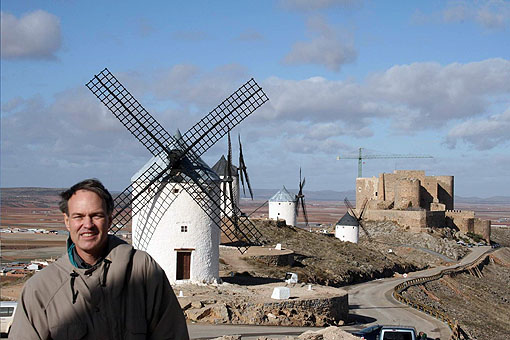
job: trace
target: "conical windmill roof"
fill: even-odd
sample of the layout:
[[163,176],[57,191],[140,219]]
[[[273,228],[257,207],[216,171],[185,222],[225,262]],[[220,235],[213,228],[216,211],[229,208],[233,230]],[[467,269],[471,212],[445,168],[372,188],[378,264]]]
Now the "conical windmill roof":
[[349,226],[359,226],[359,224],[356,218],[355,218],[347,212],[346,212],[344,216],[336,223],[336,225]]
[[294,202],[295,200],[295,195],[290,194],[285,187],[284,185],[283,188],[279,191],[273,196],[269,199],[269,202]]
[[[156,156],[154,156],[139,170],[130,178],[132,182],[139,178],[139,177],[155,163],[162,169],[164,169],[169,165],[168,155],[166,152],[162,152]],[[196,165],[192,168],[197,172],[198,176],[204,178],[207,173],[213,181],[219,181],[220,179],[216,173],[199,157]],[[182,138],[181,134],[178,129],[174,137],[181,144],[180,149],[185,144]],[[187,161],[190,166],[192,164],[187,157],[183,157],[183,161]],[[171,150],[177,147],[174,145],[170,145],[169,148]]]
[[[221,157],[212,168],[218,175],[219,176],[223,176],[226,174],[226,170],[228,165],[228,163],[226,159],[223,154]],[[238,168],[232,164],[231,166],[231,170],[232,176],[238,176]]]

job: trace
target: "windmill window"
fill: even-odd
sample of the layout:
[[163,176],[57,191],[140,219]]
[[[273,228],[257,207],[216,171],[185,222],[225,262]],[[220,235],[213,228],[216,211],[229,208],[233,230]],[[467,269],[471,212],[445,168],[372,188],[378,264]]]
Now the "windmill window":
[[178,193],[179,191],[179,189],[175,188],[173,189],[173,193]]
[[188,226],[181,226],[181,232],[187,232],[188,230]]

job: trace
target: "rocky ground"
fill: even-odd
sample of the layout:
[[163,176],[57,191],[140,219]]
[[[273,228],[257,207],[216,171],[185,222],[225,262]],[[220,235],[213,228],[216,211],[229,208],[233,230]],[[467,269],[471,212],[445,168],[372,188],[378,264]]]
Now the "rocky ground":
[[[289,336],[284,339],[287,340],[359,340],[359,338],[334,326],[329,327],[318,331],[308,331],[302,334],[297,337],[293,337]],[[238,335],[230,335],[228,336],[224,336],[212,339],[213,340],[242,340],[242,337]],[[272,340],[266,337],[259,337],[258,340]]]
[[366,281],[384,277],[390,277],[398,273],[402,273],[419,270],[456,260],[464,256],[469,250],[465,247],[458,245],[453,237],[449,239],[444,238],[445,231],[430,230],[426,233],[411,233],[391,223],[368,224],[366,228],[371,236],[370,241],[366,235],[360,234],[360,244],[355,244],[338,240],[331,234],[317,233],[298,228],[287,226],[277,227],[274,222],[264,220],[254,221],[268,242],[268,246],[273,246],[280,243],[284,249],[292,249],[295,253],[295,263],[291,266],[269,266],[258,257],[244,256],[246,271],[242,267],[230,268],[225,258],[219,261],[223,263],[221,270],[225,272],[233,271],[238,274],[243,273],[254,278],[284,278],[286,272],[293,272],[297,273],[301,282],[313,283],[338,287]]
[[[499,263],[490,263],[483,268],[481,278],[465,273],[453,276],[446,276],[438,280],[417,286],[413,286],[406,290],[403,295],[421,303],[435,308],[455,318],[472,339],[484,340],[495,339],[506,339],[510,333],[510,262],[501,262]],[[498,252],[507,252],[499,255],[506,261],[510,260],[510,252],[509,248],[503,248],[493,255],[498,257]]]

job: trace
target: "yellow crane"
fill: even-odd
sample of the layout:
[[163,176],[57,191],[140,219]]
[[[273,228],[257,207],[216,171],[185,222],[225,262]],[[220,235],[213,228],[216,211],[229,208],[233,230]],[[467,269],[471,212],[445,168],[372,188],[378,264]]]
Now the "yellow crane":
[[383,155],[363,155],[362,153],[362,149],[364,148],[359,148],[359,154],[358,156],[354,155],[348,156],[339,156],[338,155],[337,160],[348,159],[358,159],[358,177],[362,177],[362,164],[364,159],[382,159],[405,158],[433,158],[432,156],[428,155],[415,155],[405,154]]

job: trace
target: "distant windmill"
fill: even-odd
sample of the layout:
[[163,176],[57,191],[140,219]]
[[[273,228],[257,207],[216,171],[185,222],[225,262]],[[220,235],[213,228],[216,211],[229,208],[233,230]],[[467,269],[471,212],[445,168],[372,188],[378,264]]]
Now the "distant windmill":
[[299,214],[299,210],[300,206],[304,217],[306,227],[308,227],[308,218],[306,210],[305,200],[305,196],[304,195],[303,190],[305,183],[305,178],[301,179],[302,175],[301,168],[300,169],[300,173],[299,190],[298,194],[294,197],[296,197],[296,203],[295,207],[296,211],[296,216],[300,215]]
[[429,155],[413,155],[409,154],[381,155],[362,155],[362,149],[364,148],[359,148],[359,154],[357,155],[338,156],[336,160],[351,159],[358,159],[358,178],[362,178],[362,166],[364,159],[387,159],[408,158],[434,158]]
[[352,205],[348,199],[347,200],[347,196],[344,200],[345,206],[347,207],[350,214],[352,216],[356,219],[359,225],[363,230],[367,236],[368,240],[371,241],[373,240],[365,227],[363,223],[363,215],[365,211],[368,202],[367,198],[363,203],[359,215],[356,214]]
[[247,168],[244,159],[243,155],[242,146],[240,135],[238,135],[239,145],[239,165],[238,169],[239,173],[239,177],[243,187],[243,194],[246,195],[245,188],[245,180],[248,187],[251,198],[253,201],[253,192],[250,183],[247,171]]

